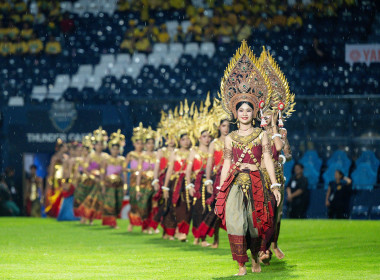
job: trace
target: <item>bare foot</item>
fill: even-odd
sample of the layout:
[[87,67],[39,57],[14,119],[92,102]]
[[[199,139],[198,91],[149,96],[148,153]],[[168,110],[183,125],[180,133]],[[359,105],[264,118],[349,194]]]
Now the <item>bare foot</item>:
[[202,247],[208,247],[212,245],[210,244],[206,241],[202,241],[202,244],[201,242]]
[[153,232],[150,228],[148,231],[148,234],[152,235],[153,233]]
[[276,247],[276,249],[273,245],[273,249],[275,254],[278,259],[282,259],[286,256],[285,255],[279,247]]
[[116,224],[116,226],[111,227],[115,229],[119,229],[119,228]]
[[176,239],[172,236],[168,236],[170,237],[168,238],[170,241],[174,241]]
[[253,273],[259,273],[261,272],[261,268],[260,261],[257,255],[255,257],[252,253],[252,265],[251,269]]
[[195,238],[193,244],[194,245],[199,245],[199,238]]
[[165,234],[161,237],[165,240],[169,239],[169,235]]
[[93,225],[93,221],[91,219],[89,222],[90,227],[91,226]]
[[157,228],[154,232],[154,234],[159,234],[160,232],[161,231]]
[[214,249],[218,248],[219,244],[218,242],[214,242],[211,246],[211,248],[216,248]]
[[128,232],[132,232],[133,230],[133,225],[129,224],[127,230]]
[[247,271],[245,266],[239,266],[239,272],[233,276],[243,276],[247,274]]
[[85,224],[86,223],[86,219],[82,217],[80,221],[81,224]]
[[259,258],[260,262],[261,262],[266,265],[269,265],[270,259],[271,258],[269,250],[265,251],[264,253],[264,251],[260,251],[259,254]]
[[182,242],[186,242],[187,240],[187,235],[183,233],[179,233],[178,236],[178,240]]
[[142,233],[144,234],[148,234],[148,230],[143,230]]

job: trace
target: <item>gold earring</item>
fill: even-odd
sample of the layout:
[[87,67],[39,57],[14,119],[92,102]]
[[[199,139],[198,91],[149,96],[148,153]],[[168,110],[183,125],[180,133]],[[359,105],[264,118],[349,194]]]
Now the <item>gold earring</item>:
[[255,120],[253,118],[252,123],[253,127],[255,124]]
[[240,122],[238,120],[237,125],[238,129],[240,129]]

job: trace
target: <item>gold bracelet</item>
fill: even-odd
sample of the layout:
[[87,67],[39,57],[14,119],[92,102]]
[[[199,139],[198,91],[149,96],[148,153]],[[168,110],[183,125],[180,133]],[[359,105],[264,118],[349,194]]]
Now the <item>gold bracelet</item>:
[[140,186],[138,185],[135,187],[137,192],[140,192]]
[[128,188],[128,184],[125,183],[123,186],[124,190],[126,191]]

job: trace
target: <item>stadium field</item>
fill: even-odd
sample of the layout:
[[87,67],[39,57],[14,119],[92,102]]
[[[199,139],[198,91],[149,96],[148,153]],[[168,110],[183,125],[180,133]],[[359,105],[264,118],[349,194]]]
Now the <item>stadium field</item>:
[[[204,248],[192,245],[192,238],[186,243],[162,240],[160,235],[142,235],[137,227],[132,234],[126,231],[128,222],[124,220],[119,221],[120,230],[116,230],[101,226],[98,220],[93,227],[81,225],[77,222],[58,222],[52,219],[26,218],[0,218],[0,279],[157,279],[237,279],[232,275],[237,272],[237,265],[231,258],[227,234],[221,230],[221,243],[218,249]],[[273,258],[270,266],[263,266],[262,273],[258,274],[249,273],[242,279],[323,279],[380,279],[380,221],[297,220],[283,220],[279,243],[286,256],[282,261]]]

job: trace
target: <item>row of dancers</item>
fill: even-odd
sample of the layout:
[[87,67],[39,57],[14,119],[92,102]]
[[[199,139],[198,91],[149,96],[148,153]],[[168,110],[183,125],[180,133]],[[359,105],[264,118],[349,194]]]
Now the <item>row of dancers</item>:
[[[285,179],[283,173],[283,164],[292,157],[283,121],[294,111],[294,95],[290,94],[288,83],[271,55],[264,49],[258,60],[244,41],[231,60],[222,79],[220,94],[211,104],[209,96],[198,106],[184,101],[172,111],[163,112],[156,130],[142,125],[133,129],[132,143],[135,149],[122,157],[126,139],[119,129],[108,137],[107,132],[100,127],[82,140],[82,155],[69,157],[62,151],[63,143],[57,143],[57,153],[53,156],[50,170],[47,213],[53,216],[59,213],[55,199],[59,197],[60,187],[63,199],[73,196],[74,215],[81,218],[81,222],[92,224],[94,219],[102,219],[102,225],[118,228],[117,218],[121,210],[124,196],[128,194],[130,206],[128,231],[132,231],[134,227],[141,227],[143,233],[158,233],[158,225],[162,226],[164,239],[186,241],[191,229],[195,245],[219,247],[219,228],[227,230],[233,259],[239,263],[239,276],[248,273],[244,263],[248,262],[247,248],[252,252],[252,272],[261,272],[260,263],[269,264],[272,255],[271,246],[279,260],[285,256],[277,244],[280,231]],[[230,124],[236,124],[237,130],[230,132]],[[215,237],[212,244],[207,243],[207,237]],[[74,154],[76,145],[71,145]],[[255,124],[256,119],[261,125]]]

